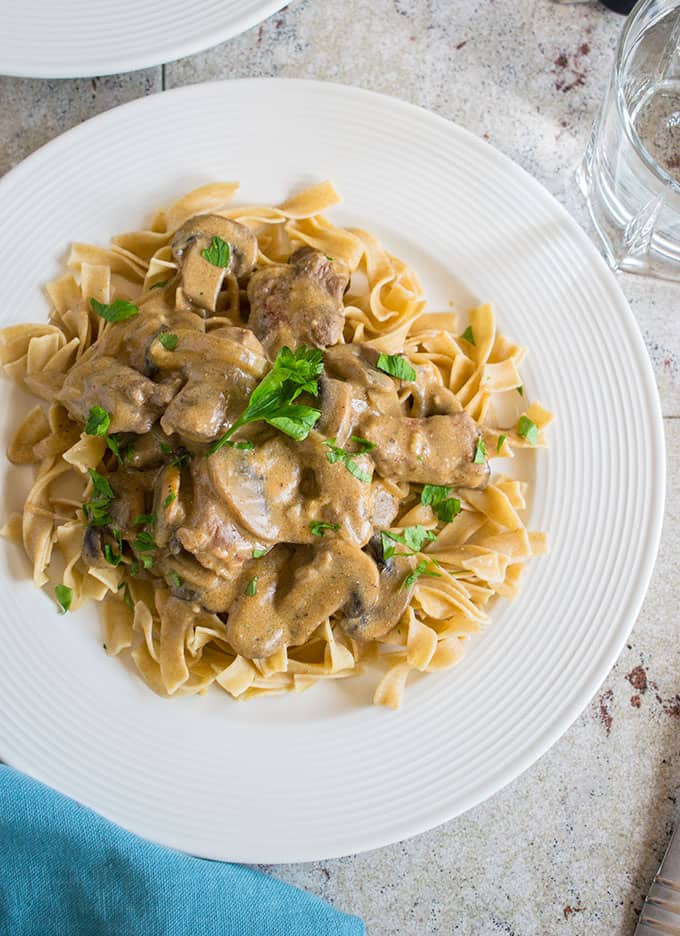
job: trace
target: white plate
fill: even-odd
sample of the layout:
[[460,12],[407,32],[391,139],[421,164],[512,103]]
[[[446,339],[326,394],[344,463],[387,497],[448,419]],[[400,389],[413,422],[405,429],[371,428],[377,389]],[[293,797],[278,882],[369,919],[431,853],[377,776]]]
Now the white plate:
[[[518,601],[496,606],[489,630],[473,642],[462,665],[447,673],[412,679],[400,713],[370,707],[367,687],[347,681],[304,694],[236,704],[220,693],[164,702],[102,648],[96,609],[59,617],[49,598],[33,589],[16,546],[2,546],[0,628],[0,757],[145,837],[206,857],[254,862],[302,861],[362,851],[421,832],[484,800],[537,759],[574,720],[612,666],[635,619],[650,576],[659,536],[664,498],[664,448],[659,402],[647,356],[635,321],[610,271],[568,215],[534,180],[487,144],[448,122],[397,100],[331,84],[263,79],[194,86],[134,102],[80,125],[32,156],[0,182],[0,215],[5,233],[0,261],[1,323],[44,319],[47,310],[39,286],[57,273],[71,239],[106,243],[110,234],[142,225],[155,207],[210,179],[242,179],[244,201],[276,201],[300,185],[331,177],[346,198],[333,217],[372,230],[420,271],[435,305],[458,295],[494,301],[503,330],[531,349],[523,370],[528,395],[555,409],[550,451],[536,455],[536,483],[530,526],[549,531],[552,552],[532,562]],[[6,441],[17,416],[19,393],[3,383],[2,430]],[[18,493],[17,472],[3,466],[0,487],[8,504]]]
[[146,68],[181,58],[214,46],[252,27],[283,7],[286,0],[99,0],[95,3],[90,0],[8,0],[0,29],[0,74],[23,77],[58,78],[100,76]]

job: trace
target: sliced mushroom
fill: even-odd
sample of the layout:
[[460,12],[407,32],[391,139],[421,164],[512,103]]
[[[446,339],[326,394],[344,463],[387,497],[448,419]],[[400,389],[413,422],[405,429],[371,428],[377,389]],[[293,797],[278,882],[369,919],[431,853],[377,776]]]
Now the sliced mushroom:
[[149,357],[155,369],[163,373],[180,373],[186,382],[170,403],[161,418],[161,426],[167,434],[180,433],[186,438],[196,442],[209,442],[219,437],[236,419],[246,406],[250,395],[267,368],[268,362],[257,339],[253,338],[257,345],[239,340],[240,329],[225,328],[206,333],[181,329],[175,329],[177,341],[172,351],[163,346],[162,332],[150,346]]
[[196,558],[202,566],[219,573],[227,567],[238,572],[243,562],[252,555],[253,539],[241,525],[225,503],[215,496],[209,473],[209,465],[217,455],[209,457],[194,457],[189,463],[191,491],[184,500],[187,512],[186,518],[171,539],[169,546],[174,551],[173,543],[177,543]]
[[185,601],[195,602],[210,612],[226,612],[234,600],[238,591],[239,573],[231,568],[229,577],[225,577],[216,572],[207,569],[183,550],[176,556],[165,555],[154,565],[154,569],[162,575],[174,596]]
[[352,405],[353,399],[351,385],[343,381],[329,377],[323,373],[319,382],[319,396],[321,415],[316,427],[320,433],[330,438],[335,438],[338,445],[343,447],[351,434],[354,414]]
[[146,471],[131,471],[126,469],[115,472],[110,478],[110,482],[115,495],[110,507],[110,513],[113,526],[125,534],[132,534],[137,528],[133,520],[145,513],[145,495],[152,490],[156,472],[152,470]]
[[[352,612],[364,614],[376,604],[379,591],[378,570],[374,560],[356,547],[337,538],[312,548],[304,547],[293,550],[288,546],[277,546],[263,558],[251,564],[241,577],[242,590],[228,611],[227,628],[229,642],[238,653],[250,658],[268,657],[282,646],[296,646],[305,642],[319,625],[338,610],[348,607]],[[254,588],[247,588],[246,579],[251,569],[256,569],[257,581]]]
[[152,512],[155,518],[154,537],[158,549],[167,547],[174,533],[184,521],[186,514],[183,503],[180,499],[181,470],[177,465],[168,465],[162,469],[155,484],[153,508]]
[[355,640],[373,640],[384,636],[396,625],[411,599],[414,585],[404,586],[405,581],[416,566],[416,558],[412,556],[395,556],[384,560],[380,536],[372,538],[366,551],[374,557],[379,571],[379,595],[377,601],[373,607],[356,612],[352,609],[348,609],[346,614],[341,620],[342,629]]
[[[236,277],[242,277],[252,272],[257,258],[257,240],[251,231],[244,225],[217,215],[206,214],[193,216],[179,228],[173,237],[172,246],[173,254],[178,263],[182,294],[196,306],[214,312],[225,275],[232,274]],[[230,245],[229,256],[225,267],[212,264],[202,253],[210,248],[214,237]]]
[[489,465],[485,458],[478,464],[474,460],[480,434],[475,422],[464,412],[420,418],[397,416],[367,416],[360,422],[360,432],[376,446],[371,452],[378,474],[394,480],[474,488],[484,488],[489,481]]
[[444,415],[460,412],[463,408],[461,404],[453,392],[443,385],[441,375],[437,369],[430,361],[425,364],[416,366],[416,381],[409,384],[409,388],[412,396],[410,413],[411,417],[424,417],[434,415]]
[[81,553],[84,563],[89,567],[95,567],[100,568],[108,566],[103,551],[103,527],[87,526],[85,533]]
[[[371,485],[354,477],[341,462],[330,464],[327,457],[329,450],[319,433],[312,432],[305,441],[294,442],[279,434],[260,440],[253,451],[225,448],[207,459],[209,477],[214,499],[216,495],[227,507],[229,513],[254,537],[268,542],[313,543],[318,539],[312,531],[311,524],[315,521],[337,524],[340,536],[358,545],[366,544],[372,532],[371,519],[373,506]],[[355,456],[356,464],[365,469],[371,466],[367,455]]]
[[375,365],[378,355],[373,350],[357,344],[346,344],[326,349],[324,356],[324,364],[327,374],[345,383],[351,390],[354,423],[362,415],[369,413],[384,415],[401,415],[402,410],[397,391],[398,383],[391,377],[379,370]]

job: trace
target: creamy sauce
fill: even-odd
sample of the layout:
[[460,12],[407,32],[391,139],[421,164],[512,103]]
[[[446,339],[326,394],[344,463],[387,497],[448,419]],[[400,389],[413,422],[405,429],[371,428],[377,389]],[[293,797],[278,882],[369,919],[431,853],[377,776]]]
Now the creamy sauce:
[[[480,432],[432,368],[418,365],[416,381],[404,384],[377,368],[377,352],[365,345],[342,343],[345,312],[342,297],[350,276],[344,264],[308,247],[299,248],[288,263],[256,269],[257,243],[249,229],[217,215],[192,217],[175,235],[172,246],[179,270],[174,281],[140,301],[138,316],[111,326],[69,371],[57,397],[72,417],[84,424],[92,407],[101,406],[110,416],[110,431],[128,453],[120,466],[110,456],[108,480],[115,494],[110,508],[111,525],[88,528],[82,553],[90,565],[106,566],[106,547],[116,547],[116,529],[134,555],[138,573],[159,586],[157,604],[163,630],[177,634],[198,609],[238,652],[251,659],[269,656],[282,646],[302,645],[330,615],[357,641],[381,638],[397,624],[411,598],[410,574],[417,564],[413,554],[384,559],[378,533],[392,525],[412,484],[483,487],[488,480],[488,463],[473,463]],[[243,426],[228,445],[211,454],[210,446],[234,424],[282,346],[324,348],[318,396],[304,395],[298,402],[320,409],[320,418],[305,440],[297,441],[261,421]],[[229,245],[227,266],[218,266],[205,258],[216,238]],[[233,326],[215,318],[227,296],[235,298]],[[347,451],[331,464],[329,442]],[[161,338],[165,332],[177,338],[174,348]],[[170,683],[183,675],[172,671]]]

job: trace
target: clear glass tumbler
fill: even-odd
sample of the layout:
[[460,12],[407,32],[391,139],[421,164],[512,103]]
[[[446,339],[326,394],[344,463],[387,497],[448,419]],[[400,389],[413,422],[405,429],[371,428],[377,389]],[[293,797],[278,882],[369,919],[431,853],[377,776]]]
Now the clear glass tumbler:
[[680,281],[680,0],[641,0],[628,17],[619,42],[610,84],[578,174],[579,183],[587,200],[593,222],[603,242],[606,258],[613,269]]

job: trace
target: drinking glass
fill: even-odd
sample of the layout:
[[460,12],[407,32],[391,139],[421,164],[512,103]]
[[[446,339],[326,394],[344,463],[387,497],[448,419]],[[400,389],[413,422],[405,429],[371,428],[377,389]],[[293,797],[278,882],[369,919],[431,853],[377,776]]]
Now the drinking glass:
[[680,281],[680,0],[640,0],[628,17],[617,47],[615,63],[609,86],[578,174],[579,183],[586,198],[594,225],[602,241],[606,258],[613,269],[673,280]]

